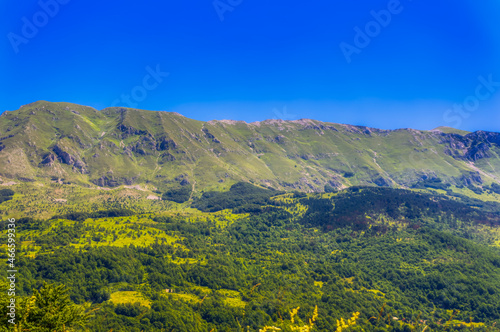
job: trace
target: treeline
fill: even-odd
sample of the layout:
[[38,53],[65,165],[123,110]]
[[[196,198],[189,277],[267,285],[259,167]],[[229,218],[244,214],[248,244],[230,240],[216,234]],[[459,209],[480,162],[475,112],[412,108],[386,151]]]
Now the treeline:
[[205,212],[214,212],[226,209],[230,209],[239,208],[237,212],[261,212],[260,206],[268,204],[270,202],[269,198],[282,193],[273,189],[264,189],[245,182],[240,182],[231,186],[230,190],[226,192],[217,192],[215,191],[203,193],[201,197],[193,202],[193,207]]
[[67,214],[61,215],[56,215],[51,218],[54,219],[64,219],[76,221],[83,221],[89,218],[94,218],[92,219],[98,218],[117,217],[130,216],[135,215],[135,212],[128,209],[116,208],[114,209],[104,210],[92,212],[72,212]]
[[162,195],[162,199],[167,200],[173,201],[177,203],[183,203],[189,200],[192,192],[192,187],[186,185],[176,189],[172,189],[166,192]]
[[12,199],[15,193],[13,190],[9,189],[4,189],[0,190],[0,204],[4,202]]
[[[463,202],[436,195],[405,190],[375,187],[351,187],[328,199],[320,199],[313,197],[300,199],[301,203],[310,207],[301,222],[305,224],[321,228],[326,231],[338,228],[350,227],[356,231],[365,230],[373,223],[371,219],[376,219],[381,216],[396,220],[404,220],[411,222],[413,226],[417,228],[421,226],[423,221],[427,219],[450,222],[458,220],[465,222],[472,222],[493,225],[500,225],[500,213],[481,210],[468,205]],[[386,227],[382,225],[372,225],[376,230],[387,231]],[[478,202],[468,201],[470,205]]]

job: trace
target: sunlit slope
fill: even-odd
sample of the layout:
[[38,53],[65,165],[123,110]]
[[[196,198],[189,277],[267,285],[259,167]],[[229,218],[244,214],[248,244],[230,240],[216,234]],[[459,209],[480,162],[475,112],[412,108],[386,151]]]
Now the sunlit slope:
[[41,101],[23,107],[16,111],[3,113],[0,119],[0,175],[3,181],[41,181],[58,179],[83,185],[97,185],[103,187],[114,187],[119,185],[150,184],[161,189],[190,185],[196,192],[212,189],[226,189],[237,181],[252,182],[280,189],[294,189],[304,191],[321,191],[326,184],[338,188],[355,185],[369,185],[399,187],[411,187],[421,182],[438,180],[446,184],[461,186],[482,186],[497,182],[500,168],[500,139],[497,133],[479,132],[462,135],[440,131],[420,131],[411,129],[385,130],[323,122],[305,119],[293,121],[269,120],[253,123],[226,120],[205,122],[192,120],[175,113],[119,108],[109,108],[99,111],[89,107],[66,103],[52,103]]

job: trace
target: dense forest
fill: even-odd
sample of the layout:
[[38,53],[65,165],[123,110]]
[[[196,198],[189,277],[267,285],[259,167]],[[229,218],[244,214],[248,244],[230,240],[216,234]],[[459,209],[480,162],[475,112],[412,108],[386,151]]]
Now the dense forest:
[[[64,331],[47,322],[59,319],[45,298],[51,298],[72,315],[65,328],[100,332],[117,331],[278,331],[382,331],[440,331],[459,330],[492,331],[500,320],[500,251],[495,243],[500,218],[495,203],[486,203],[478,209],[480,202],[464,197],[449,197],[415,191],[384,188],[356,187],[333,193],[313,194],[279,192],[238,183],[227,193],[206,192],[192,203],[201,213],[192,215],[172,212],[133,214],[127,209],[103,210],[88,214],[73,213],[44,220],[25,218],[17,220],[21,244],[18,254],[20,309],[32,331]],[[46,317],[44,325],[36,325],[40,317]],[[3,314],[2,326],[8,326]]]

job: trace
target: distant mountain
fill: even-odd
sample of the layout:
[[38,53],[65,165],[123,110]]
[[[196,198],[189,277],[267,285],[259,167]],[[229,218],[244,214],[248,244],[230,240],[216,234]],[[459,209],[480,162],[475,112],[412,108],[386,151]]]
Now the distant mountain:
[[500,133],[479,131],[471,133],[440,127],[430,132],[410,129],[385,130],[304,119],[293,121],[272,120],[250,123],[226,120],[205,122],[189,119],[177,113],[147,111],[127,108],[107,108],[101,111],[74,104],[39,101],[22,107],[18,110],[4,113],[0,116],[0,175],[3,181],[46,181],[53,180],[105,187],[149,183],[160,189],[190,187],[197,192],[225,188],[241,180],[279,189],[296,189],[302,191],[323,191],[325,186],[340,188],[356,185],[370,185],[394,187],[417,187],[431,185],[445,188],[450,185],[479,187],[500,182]]

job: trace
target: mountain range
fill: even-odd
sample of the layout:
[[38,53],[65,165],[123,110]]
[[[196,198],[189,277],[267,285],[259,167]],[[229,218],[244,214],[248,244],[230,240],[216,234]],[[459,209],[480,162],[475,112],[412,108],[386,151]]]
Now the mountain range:
[[0,176],[2,181],[59,181],[87,186],[112,187],[143,184],[162,190],[190,186],[194,192],[227,189],[234,183],[242,181],[282,190],[296,190],[310,192],[323,191],[325,187],[339,189],[357,185],[368,185],[399,188],[418,188],[424,186],[449,187],[479,189],[500,181],[500,134],[486,131],[469,132],[443,127],[429,131],[410,129],[384,130],[360,126],[332,123],[306,119],[286,121],[276,119],[250,123],[229,120],[199,121],[187,118],[177,113],[114,107],[101,110],[75,104],[38,101],[14,111],[6,111],[0,117]]

